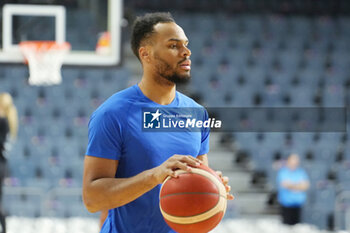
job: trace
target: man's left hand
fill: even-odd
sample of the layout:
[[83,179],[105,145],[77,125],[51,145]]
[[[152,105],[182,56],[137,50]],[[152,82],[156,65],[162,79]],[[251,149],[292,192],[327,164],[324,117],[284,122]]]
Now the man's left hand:
[[231,190],[231,186],[227,184],[229,183],[228,182],[229,180],[227,176],[223,176],[221,171],[216,171],[216,172],[221,179],[223,183],[225,186],[227,194],[227,199],[229,200],[233,200],[234,198],[234,197],[230,192]]

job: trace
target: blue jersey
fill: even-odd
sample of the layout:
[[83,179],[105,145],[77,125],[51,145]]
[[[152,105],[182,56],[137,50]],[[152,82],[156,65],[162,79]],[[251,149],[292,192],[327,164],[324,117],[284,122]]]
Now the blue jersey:
[[278,189],[278,200],[281,205],[285,207],[298,207],[302,205],[303,205],[306,200],[306,192],[304,191],[295,191],[284,188],[281,184],[282,182],[287,181],[291,183],[299,183],[303,181],[307,181],[309,180],[307,175],[303,168],[298,168],[295,170],[291,170],[286,167],[283,167],[278,173],[277,177]]
[[[89,142],[86,154],[90,156],[118,160],[119,164],[115,176],[117,178],[126,178],[134,176],[144,171],[160,165],[170,157],[175,154],[189,155],[196,156],[208,153],[209,149],[209,131],[195,132],[146,132],[142,130],[142,108],[157,107],[161,108],[168,107],[174,108],[181,107],[202,107],[188,97],[176,91],[176,96],[172,102],[168,105],[160,105],[152,101],[145,96],[137,85],[133,86],[115,94],[103,103],[92,115],[89,124]],[[101,233],[166,233],[174,232],[166,224],[161,214],[159,207],[159,198],[160,184],[135,200],[123,206],[110,210],[107,218],[102,228]]]

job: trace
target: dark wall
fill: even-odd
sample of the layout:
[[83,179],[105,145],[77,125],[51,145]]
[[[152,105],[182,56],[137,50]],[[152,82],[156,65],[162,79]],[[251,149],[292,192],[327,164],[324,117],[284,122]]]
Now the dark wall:
[[140,9],[152,11],[160,11],[167,10],[172,11],[177,10],[181,11],[212,12],[212,11],[232,13],[268,13],[291,14],[304,14],[308,15],[323,14],[331,15],[346,14],[350,14],[350,0],[214,0],[174,0],[170,1],[158,0],[150,0],[146,1],[142,0],[124,0],[125,7],[126,6],[136,10]]

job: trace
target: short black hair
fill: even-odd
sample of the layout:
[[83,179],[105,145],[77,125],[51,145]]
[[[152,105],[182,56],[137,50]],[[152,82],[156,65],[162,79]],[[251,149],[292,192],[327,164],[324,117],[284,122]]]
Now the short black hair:
[[148,13],[142,16],[138,16],[135,21],[133,25],[133,28],[131,38],[131,47],[134,53],[139,60],[140,60],[139,54],[138,51],[143,40],[150,37],[153,32],[154,34],[154,25],[158,24],[159,23],[164,23],[175,22],[175,21],[172,16],[169,12],[157,12],[153,13]]

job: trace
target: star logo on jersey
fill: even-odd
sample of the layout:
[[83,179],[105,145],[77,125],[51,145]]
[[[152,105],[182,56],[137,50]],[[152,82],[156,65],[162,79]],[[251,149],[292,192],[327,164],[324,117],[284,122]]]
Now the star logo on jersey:
[[151,113],[151,114],[153,117],[151,121],[152,123],[155,119],[156,120],[159,122],[159,116],[163,115],[160,113],[159,114],[159,109],[157,109],[156,113]]
[[143,113],[143,127],[146,129],[156,129],[161,127],[160,117],[159,119],[159,117],[163,114],[159,112],[159,110],[158,108],[155,112],[151,112],[145,111]]

